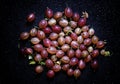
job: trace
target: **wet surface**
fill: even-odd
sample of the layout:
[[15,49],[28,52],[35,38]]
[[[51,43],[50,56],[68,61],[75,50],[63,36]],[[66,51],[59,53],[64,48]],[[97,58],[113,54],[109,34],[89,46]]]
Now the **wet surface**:
[[[117,9],[118,3],[117,1],[108,0],[110,1],[101,0],[97,1],[85,0],[24,0],[20,0],[4,1],[2,0],[0,4],[0,9],[1,7],[4,11],[1,12],[2,16],[0,18],[1,24],[0,22],[1,27],[1,31],[0,31],[2,35],[1,41],[1,45],[0,50],[2,50],[0,54],[0,61],[3,66],[1,66],[2,71],[1,72],[1,84],[15,83],[18,84],[120,84],[119,75],[120,70],[119,63],[119,58],[120,54],[119,50],[120,50],[119,46],[120,40],[120,36],[119,31],[120,33],[119,26],[118,28],[119,24],[120,16],[119,18],[120,12],[118,8]],[[18,48],[17,46],[18,44],[19,34],[24,31],[28,31],[34,26],[32,25],[37,25],[40,20],[44,18],[44,12],[46,8],[47,7],[52,8],[54,12],[59,11],[63,11],[66,6],[68,6],[72,8],[74,12],[79,12],[81,15],[82,11],[87,11],[89,14],[88,24],[95,29],[96,33],[100,39],[105,40],[107,40],[107,49],[111,51],[112,55],[109,57],[99,57],[98,60],[100,65],[98,71],[94,72],[89,68],[89,66],[83,71],[81,77],[77,80],[73,78],[68,77],[62,72],[57,74],[54,79],[50,80],[46,78],[46,74],[44,73],[40,75],[36,75],[34,71],[34,66],[29,66],[27,60],[19,56]],[[34,12],[36,16],[36,21],[32,24],[28,26],[25,25],[26,20],[25,19],[28,14]]]

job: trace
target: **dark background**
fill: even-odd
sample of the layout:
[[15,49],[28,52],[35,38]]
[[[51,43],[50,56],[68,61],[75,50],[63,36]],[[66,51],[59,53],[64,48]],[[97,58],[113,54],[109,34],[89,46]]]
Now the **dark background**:
[[[0,55],[0,64],[2,64],[0,70],[0,84],[9,84],[13,83],[20,84],[120,84],[119,75],[120,69],[119,64],[120,48],[119,44],[120,44],[119,24],[120,16],[119,18],[120,12],[118,6],[119,6],[118,1],[113,0],[0,0],[0,10],[1,8],[0,17],[0,32],[1,36],[0,43],[1,43],[0,50],[1,50]],[[44,73],[40,75],[36,75],[34,71],[34,66],[29,66],[27,60],[21,57],[19,57],[18,47],[17,46],[18,44],[19,34],[24,31],[29,31],[33,25],[37,25],[39,21],[43,18],[44,18],[44,12],[46,8],[47,7],[52,8],[54,12],[59,11],[63,11],[66,6],[68,6],[72,8],[74,12],[79,12],[81,15],[82,11],[87,11],[89,14],[88,24],[95,29],[97,35],[103,40],[107,40],[107,46],[106,48],[113,54],[109,57],[99,57],[98,59],[99,63],[99,67],[98,71],[94,72],[89,68],[89,66],[83,71],[81,77],[76,80],[74,78],[70,78],[65,75],[67,74],[62,73],[56,74],[55,78],[51,80],[47,79]],[[36,16],[36,20],[33,24],[29,26],[25,26],[26,18],[27,14],[34,12]]]

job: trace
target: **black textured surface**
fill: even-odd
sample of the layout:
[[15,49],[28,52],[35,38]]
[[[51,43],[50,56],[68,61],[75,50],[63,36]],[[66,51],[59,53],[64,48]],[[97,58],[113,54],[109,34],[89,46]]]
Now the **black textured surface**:
[[[119,75],[120,70],[119,63],[118,65],[119,61],[120,51],[119,53],[120,47],[119,49],[120,38],[119,31],[120,33],[119,26],[118,28],[119,24],[120,16],[119,18],[120,13],[119,8],[117,8],[119,2],[114,0],[115,1],[109,0],[5,0],[1,0],[0,3],[0,8],[2,9],[0,14],[3,14],[0,16],[1,26],[0,31],[2,35],[1,42],[1,50],[0,61],[2,65],[0,69],[1,73],[0,74],[1,78],[0,80],[0,84],[9,84],[13,83],[20,84],[120,84]],[[109,49],[113,54],[109,57],[99,57],[99,65],[100,63],[99,69],[97,72],[93,72],[89,67],[83,71],[81,77],[76,80],[77,79],[67,77],[63,72],[56,74],[55,78],[51,80],[50,80],[46,78],[46,74],[44,73],[40,75],[36,75],[34,71],[34,66],[29,66],[27,61],[24,59],[18,56],[18,50],[17,46],[18,44],[18,40],[20,32],[27,31],[34,25],[37,25],[39,21],[43,18],[44,18],[44,12],[47,6],[55,11],[63,11],[66,6],[70,7],[75,11],[79,12],[81,14],[82,11],[86,11],[88,12],[90,17],[88,20],[88,24],[94,28],[96,32],[96,34],[101,38],[99,39],[107,40],[107,49]],[[25,19],[27,15],[32,12],[34,12],[37,18],[33,25],[25,27],[25,23],[26,21]]]

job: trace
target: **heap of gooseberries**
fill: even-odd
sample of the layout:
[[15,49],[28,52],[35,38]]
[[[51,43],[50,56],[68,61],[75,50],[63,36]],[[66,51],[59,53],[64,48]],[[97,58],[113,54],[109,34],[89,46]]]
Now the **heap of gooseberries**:
[[[76,78],[78,78],[81,74],[83,69],[84,70],[89,62],[91,65],[92,69],[96,70],[98,68],[98,64],[97,57],[101,55],[105,56],[109,56],[110,54],[110,52],[106,50],[105,51],[105,46],[106,42],[99,39],[97,35],[95,35],[95,30],[92,28],[87,24],[88,14],[87,12],[83,12],[82,15],[76,12],[74,13],[71,8],[67,7],[66,7],[63,12],[60,11],[53,13],[53,10],[49,8],[46,9],[45,14],[45,18],[39,21],[38,26],[33,27],[29,32],[23,32],[20,34],[20,38],[21,42],[27,41],[30,42],[30,46],[29,47],[23,46],[25,47],[20,47],[21,52],[24,56],[28,58],[29,62],[29,64],[35,64],[35,72],[39,74],[41,73],[46,69],[48,70],[46,74],[47,77],[52,78],[54,77],[56,73],[60,72],[61,70],[65,71],[68,76],[73,76]],[[31,13],[31,14],[27,16],[27,22],[30,22],[28,23],[34,22],[35,18],[35,14],[33,13]]]

